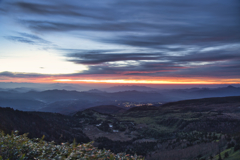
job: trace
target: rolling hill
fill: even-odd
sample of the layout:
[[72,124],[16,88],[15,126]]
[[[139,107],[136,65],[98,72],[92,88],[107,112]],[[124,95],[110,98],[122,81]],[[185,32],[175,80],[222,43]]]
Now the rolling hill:
[[[67,141],[71,143],[75,137],[77,142],[84,142],[95,141],[94,145],[100,148],[104,148],[109,149],[115,153],[122,152],[126,152],[130,154],[136,153],[140,155],[146,156],[146,159],[154,159],[158,158],[172,160],[178,157],[185,159],[194,159],[199,158],[206,159],[212,156],[218,156],[220,151],[223,156],[227,151],[230,157],[236,158],[240,156],[240,146],[237,145],[240,143],[240,96],[226,97],[187,100],[167,103],[161,106],[145,106],[133,107],[128,110],[112,105],[102,105],[79,111],[69,116],[56,113],[36,112],[27,112],[15,110],[8,108],[0,108],[0,129],[9,134],[12,130],[19,130],[21,134],[28,132],[31,138],[38,138],[44,135],[48,141],[54,140],[58,143]],[[183,152],[187,154],[180,154]]]

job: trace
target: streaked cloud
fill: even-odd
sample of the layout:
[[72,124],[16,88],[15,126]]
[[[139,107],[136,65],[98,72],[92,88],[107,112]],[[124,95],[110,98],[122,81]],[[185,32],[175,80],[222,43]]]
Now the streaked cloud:
[[6,39],[19,42],[30,44],[35,45],[47,44],[51,45],[51,42],[50,42],[39,37],[35,35],[26,33],[18,33],[18,35],[16,36],[5,36]]
[[[5,40],[28,44],[41,48],[44,46],[52,46],[49,54],[57,56],[54,58],[64,57],[64,61],[74,67],[79,66],[86,69],[76,72],[73,68],[67,72],[53,71],[59,74],[54,76],[76,77],[87,76],[91,77],[98,76],[113,78],[146,78],[153,77],[157,79],[165,77],[206,77],[240,79],[239,68],[240,55],[239,51],[240,47],[240,3],[238,0],[198,1],[182,0],[184,1],[162,0],[133,0],[129,1],[125,0],[96,0],[82,1],[46,0],[33,2],[29,0],[23,1],[9,0],[11,1],[2,1],[0,10],[2,21],[13,25],[8,28],[3,26],[1,29],[8,32],[1,33]],[[2,74],[11,77],[11,72],[17,77],[17,72],[6,68]],[[16,57],[25,54],[23,52],[15,53]],[[52,60],[52,64],[57,63],[57,61]],[[0,49],[0,56],[4,53]],[[3,50],[7,53],[7,47]],[[40,70],[36,70],[37,75]]]

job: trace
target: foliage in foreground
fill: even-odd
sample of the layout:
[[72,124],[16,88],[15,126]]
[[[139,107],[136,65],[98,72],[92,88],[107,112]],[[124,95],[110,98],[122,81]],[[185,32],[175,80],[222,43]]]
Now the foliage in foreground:
[[57,145],[53,142],[49,142],[43,141],[44,136],[42,139],[29,139],[26,134],[20,135],[16,134],[19,133],[16,131],[10,135],[4,135],[4,132],[0,133],[0,160],[6,159],[13,160],[24,160],[31,159],[39,160],[43,159],[70,160],[75,160],[79,159],[84,160],[89,160],[96,159],[103,160],[107,159],[112,160],[141,160],[145,159],[136,155],[132,156],[122,153],[115,154],[107,150],[101,150],[94,147],[91,142],[86,144],[82,144],[76,145],[75,141],[71,144],[67,143],[62,143],[61,145]]

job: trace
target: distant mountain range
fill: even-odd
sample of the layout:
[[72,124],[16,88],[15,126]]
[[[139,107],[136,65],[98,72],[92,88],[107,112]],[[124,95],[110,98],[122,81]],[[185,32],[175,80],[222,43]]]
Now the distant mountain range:
[[86,91],[92,88],[93,87],[82,86],[78,84],[73,84],[55,83],[45,83],[47,84],[39,83],[24,83],[6,82],[0,82],[0,91],[8,91],[25,92],[33,90],[39,91],[50,90],[58,89],[61,90],[67,90],[72,91],[70,90],[82,91]]
[[[105,105],[114,105],[122,108],[126,104],[131,104],[138,103],[142,104],[153,103],[159,104],[160,103],[164,103],[182,100],[215,97],[238,96],[240,95],[240,88],[231,86],[224,87],[218,88],[199,88],[183,89],[161,90],[154,89],[154,88],[138,86],[130,86],[129,90],[127,91],[108,92],[95,89],[92,90],[79,92],[80,91],[56,90],[58,89],[41,91],[31,90],[26,92],[22,92],[22,89],[26,91],[26,88],[19,88],[8,90],[0,89],[0,106],[5,107],[11,107],[15,109],[27,111],[33,111],[56,112],[65,114],[69,114],[77,111],[96,106]],[[127,86],[118,86],[113,88],[123,89],[127,89]],[[146,91],[138,91],[143,88]],[[140,89],[138,90],[130,90],[132,89]],[[20,92],[16,90],[21,90]]]
[[153,91],[159,91],[159,89],[148,87],[144,86],[140,86],[132,85],[131,86],[127,85],[122,85],[120,86],[114,86],[109,88],[101,89],[102,91],[111,92],[115,92],[130,91],[134,90],[138,91],[142,91],[146,92]]

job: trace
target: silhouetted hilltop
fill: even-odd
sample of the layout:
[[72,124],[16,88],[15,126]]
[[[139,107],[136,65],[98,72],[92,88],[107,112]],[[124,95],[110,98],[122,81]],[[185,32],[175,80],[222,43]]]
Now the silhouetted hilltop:
[[94,93],[105,93],[103,91],[96,89],[92,89],[88,91],[85,92]]
[[125,104],[131,104],[131,107],[136,105],[134,104],[146,104],[150,103],[154,104],[158,104],[189,99],[196,99],[212,97],[240,96],[240,88],[232,86],[217,88],[200,88],[182,89],[155,91],[147,92],[149,91],[139,91],[135,90],[116,92],[112,93],[104,92],[95,89],[88,91],[80,92],[76,91],[58,90],[35,91],[31,91],[24,93],[21,92],[4,90],[0,91],[0,106],[5,107],[9,107],[20,110],[30,111],[56,112],[64,114],[69,114],[92,107],[96,106],[105,105],[125,106],[130,107]]
[[[102,149],[108,149],[115,153],[124,152],[131,154],[138,153],[136,154],[147,156],[147,159],[152,159],[147,155],[151,155],[155,159],[161,155],[166,155],[165,159],[171,155],[175,157],[181,157],[181,159],[196,159],[200,153],[205,153],[201,156],[206,159],[211,155],[216,156],[219,152],[219,145],[222,145],[221,152],[228,152],[230,156],[240,156],[240,146],[238,145],[240,141],[240,119],[239,115],[240,111],[240,96],[226,97],[195,99],[168,103],[158,107],[152,106],[144,106],[134,107],[122,113],[122,108],[112,105],[100,105],[81,111],[76,112],[70,116],[64,115],[57,113],[35,112],[26,112],[14,110],[10,108],[0,108],[0,129],[8,133],[14,130],[19,130],[21,134],[28,132],[30,137],[38,138],[45,134],[45,139],[49,141],[53,140],[58,143],[67,141],[72,143],[74,138],[79,142],[94,141],[96,146]],[[179,150],[185,154],[180,154]],[[137,92],[129,92],[132,93],[139,93]],[[191,152],[191,155],[186,153]]]
[[162,105],[160,106],[162,107],[168,107],[174,105],[191,105],[195,104],[202,105],[217,104],[234,103],[239,103],[240,101],[240,96],[232,96],[228,97],[215,97],[209,98],[197,99],[185,100],[173,102],[166,103]]
[[[29,137],[33,138],[37,138],[41,137],[45,134],[45,139],[49,141],[54,141],[58,143],[61,142],[67,142],[65,141],[73,142],[73,141],[75,137],[78,142],[88,142],[89,138],[82,132],[82,125],[80,124],[75,120],[71,117],[62,115],[61,114],[51,113],[31,112],[27,112],[15,110],[11,108],[4,108],[0,107],[0,130],[2,130],[6,133],[11,133],[11,131],[18,130],[20,134],[27,133],[29,133]],[[79,129],[75,129],[73,128],[78,127]]]
[[114,114],[126,111],[126,108],[116,106],[112,105],[100,105],[102,106],[97,106],[86,109],[88,110],[92,110],[100,113],[113,114]]
[[127,112],[136,111],[145,111],[154,110],[158,110],[159,108],[160,107],[152,106],[146,106],[148,105],[144,106],[133,107],[127,110]]
[[134,90],[138,91],[142,91],[146,92],[153,91],[158,91],[159,89],[152,88],[150,87],[142,86],[130,85],[132,86],[128,85],[123,85],[119,86],[115,86],[103,89],[101,90],[108,92],[115,92],[130,91]]

